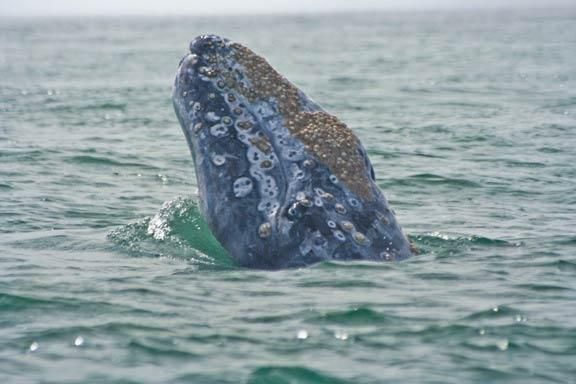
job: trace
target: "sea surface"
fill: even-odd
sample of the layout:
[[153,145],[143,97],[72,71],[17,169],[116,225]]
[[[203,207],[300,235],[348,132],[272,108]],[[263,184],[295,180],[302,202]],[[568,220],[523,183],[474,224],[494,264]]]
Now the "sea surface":
[[[576,383],[576,9],[566,10],[343,14],[288,16],[18,19],[0,19],[0,383],[306,383]],[[171,106],[171,85],[180,58],[186,53],[189,40],[202,33],[217,33],[245,44],[262,55],[306,93],[353,128],[368,150],[377,178],[406,232],[422,253],[404,262],[327,262],[300,269],[273,271],[248,270],[236,267],[209,232],[197,209],[196,181],[188,148]]]

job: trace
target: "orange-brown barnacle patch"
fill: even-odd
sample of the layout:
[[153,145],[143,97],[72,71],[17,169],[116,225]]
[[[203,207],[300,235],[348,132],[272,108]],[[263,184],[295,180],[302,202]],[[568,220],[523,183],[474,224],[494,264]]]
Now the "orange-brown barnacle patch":
[[234,59],[246,69],[245,75],[252,82],[252,89],[236,85],[236,90],[252,101],[258,98],[275,98],[278,103],[278,108],[289,131],[304,144],[309,152],[322,162],[353,192],[363,198],[370,199],[374,198],[368,173],[364,160],[358,153],[359,141],[350,128],[343,123],[338,118],[323,111],[313,112],[302,111],[300,101],[298,89],[280,74],[264,59],[240,44],[235,43],[231,45],[234,52]]
[[320,160],[344,183],[354,192],[363,198],[373,198],[365,164],[358,151],[359,141],[350,129],[335,117],[325,112],[301,112],[297,119],[297,124],[292,131],[294,135],[300,139],[311,153]]

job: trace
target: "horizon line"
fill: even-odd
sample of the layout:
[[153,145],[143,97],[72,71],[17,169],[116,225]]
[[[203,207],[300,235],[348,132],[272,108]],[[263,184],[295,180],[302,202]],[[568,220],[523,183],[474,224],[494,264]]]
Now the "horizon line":
[[173,12],[122,12],[68,12],[59,14],[55,13],[25,13],[17,12],[0,14],[0,19],[51,19],[80,17],[87,18],[109,18],[124,17],[151,18],[174,17],[227,17],[274,16],[297,16],[320,15],[360,14],[371,13],[439,13],[462,12],[473,12],[484,11],[488,12],[501,11],[555,11],[576,10],[576,5],[538,6],[534,5],[528,6],[518,6],[502,4],[482,6],[427,7],[377,7],[364,9],[350,8],[335,9],[331,10],[319,9],[300,10],[286,9],[277,11],[273,10],[228,11],[224,12],[207,11],[191,12],[187,11]]

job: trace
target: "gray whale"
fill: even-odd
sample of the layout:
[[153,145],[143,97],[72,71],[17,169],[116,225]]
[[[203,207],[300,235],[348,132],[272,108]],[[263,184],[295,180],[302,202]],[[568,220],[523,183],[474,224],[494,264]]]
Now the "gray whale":
[[376,184],[374,171],[365,149],[350,128],[327,112],[271,67],[267,61],[242,45],[214,35],[202,35],[190,42],[190,52],[180,62],[173,89],[173,104],[193,157],[198,185],[201,211],[213,233],[239,265],[253,268],[274,269],[303,266],[326,260],[400,260],[412,255],[410,245],[385,197]]

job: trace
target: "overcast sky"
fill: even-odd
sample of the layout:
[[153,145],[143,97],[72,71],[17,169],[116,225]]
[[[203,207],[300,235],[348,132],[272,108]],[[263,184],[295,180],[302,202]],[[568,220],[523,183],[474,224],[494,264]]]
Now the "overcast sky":
[[436,9],[521,7],[526,8],[572,7],[576,8],[576,0],[267,0],[131,0],[0,0],[0,16],[31,16],[106,15],[195,14],[219,14],[289,12],[305,12],[363,10],[425,10]]

